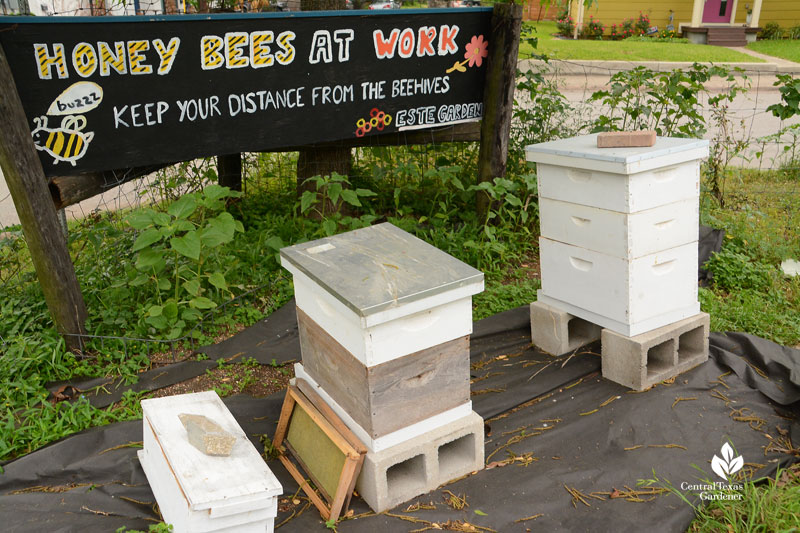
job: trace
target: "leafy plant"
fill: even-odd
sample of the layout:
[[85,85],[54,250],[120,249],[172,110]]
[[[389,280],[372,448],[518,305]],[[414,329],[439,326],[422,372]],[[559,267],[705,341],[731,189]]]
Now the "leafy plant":
[[590,15],[588,21],[586,21],[581,29],[580,35],[582,39],[598,40],[602,40],[602,37],[605,30],[605,26],[600,21],[595,19]]
[[[746,93],[749,88],[749,79],[739,68],[726,74],[719,72],[728,83],[725,90],[707,96],[707,104],[715,130],[715,135],[710,144],[709,155],[706,167],[706,180],[715,199],[719,202],[720,206],[724,206],[726,181],[730,173],[729,164],[735,158],[743,155],[749,146],[750,141],[744,119],[739,119],[737,125],[730,117],[729,108],[738,94]],[[733,76],[735,71],[740,77]]]
[[632,37],[630,36],[639,35],[636,31],[635,26],[635,20],[632,18],[628,18],[621,23],[621,28],[620,33],[623,38]]
[[772,284],[772,274],[775,269],[770,265],[754,261],[737,246],[729,242],[718,252],[714,254],[705,264],[705,268],[713,274],[714,285],[723,290],[731,292],[746,289],[766,292]]
[[759,39],[768,40],[778,40],[783,38],[784,32],[780,25],[776,22],[772,21],[765,24],[758,36]]
[[650,27],[650,20],[648,15],[641,12],[633,24],[634,33],[638,35],[643,35],[647,33]]
[[141,530],[134,530],[128,529],[124,526],[117,529],[115,533],[170,533],[174,530],[172,524],[168,524],[161,522],[157,524],[151,524],[146,532]]
[[792,74],[776,74],[777,79],[773,85],[778,86],[782,102],[768,106],[766,111],[769,111],[775,116],[782,120],[786,120],[796,115],[800,115],[800,78],[794,78]]
[[575,27],[574,20],[569,14],[569,9],[565,6],[559,13],[556,18],[556,23],[558,30],[559,34],[565,37],[570,37],[573,35]]
[[344,226],[348,229],[356,229],[367,226],[377,217],[370,215],[363,215],[357,219],[343,214],[344,207],[363,207],[360,199],[377,195],[371,190],[359,188],[354,189],[350,188],[350,181],[344,176],[334,172],[329,175],[309,177],[305,182],[315,184],[315,190],[305,190],[299,200],[300,213],[304,215],[315,214],[322,220],[322,229],[325,236],[336,234],[340,226]]
[[513,122],[510,141],[509,158],[509,173],[515,175],[527,173],[528,164],[525,158],[525,146],[556,139],[569,137],[580,130],[581,124],[575,120],[575,110],[567,98],[560,92],[557,79],[549,75],[545,65],[523,71],[518,71],[513,112]]
[[[657,72],[642,66],[629,70],[616,72],[609,81],[610,88],[594,92],[588,101],[603,103],[604,110],[592,125],[592,132],[653,129],[661,136],[671,136],[697,138],[702,138],[707,130],[700,96],[708,93],[704,85],[715,76],[733,81],[733,74],[725,68],[694,63],[689,69],[677,69],[666,72]],[[709,101],[718,104],[731,100],[742,89],[732,83],[728,90],[720,94],[709,96]]]
[[147,208],[132,212],[126,219],[129,225],[140,232],[133,245],[133,251],[138,253],[129,284],[132,288],[150,284],[156,288],[155,301],[144,308],[143,321],[152,328],[153,333],[164,333],[167,339],[178,338],[192,325],[201,319],[203,311],[214,308],[217,304],[207,296],[212,290],[230,294],[224,271],[221,266],[210,260],[217,248],[232,241],[236,232],[244,232],[242,223],[225,210],[225,200],[242,194],[217,185],[210,185],[201,192],[185,194],[167,208],[166,213]]

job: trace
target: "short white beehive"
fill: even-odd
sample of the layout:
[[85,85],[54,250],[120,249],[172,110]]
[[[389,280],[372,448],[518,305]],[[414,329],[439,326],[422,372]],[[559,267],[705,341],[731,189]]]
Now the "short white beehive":
[[527,161],[537,163],[541,229],[540,250],[542,285],[537,300],[624,335],[634,336],[697,314],[699,310],[697,295],[697,244],[699,229],[699,169],[701,160],[708,156],[708,140],[658,138],[655,146],[631,148],[597,148],[596,134],[527,146]]
[[469,334],[472,330],[471,296],[482,291],[484,286],[483,273],[389,223],[384,223],[330,237],[285,248],[280,251],[281,263],[293,276],[296,305],[329,334],[365,367],[372,367]]
[[[277,512],[277,500],[283,488],[215,391],[197,393],[143,400],[143,448],[138,455],[165,522],[172,524],[174,532],[215,532],[272,533]],[[205,454],[190,444],[179,414],[204,415],[236,438],[230,456],[211,456]]]

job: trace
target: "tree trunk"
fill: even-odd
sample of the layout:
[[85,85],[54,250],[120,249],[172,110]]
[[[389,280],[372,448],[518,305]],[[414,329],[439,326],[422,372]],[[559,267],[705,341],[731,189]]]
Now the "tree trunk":
[[47,180],[32,139],[31,132],[4,51],[0,45],[0,115],[3,119],[3,127],[0,133],[0,164],[20,220],[30,253],[49,311],[58,330],[65,338],[67,349],[82,349],[82,339],[75,335],[86,334],[85,325],[87,312],[74,269],[47,184]]
[[241,153],[226,155],[221,155],[217,157],[217,161],[218,181],[219,185],[238,191],[242,191],[242,160]]

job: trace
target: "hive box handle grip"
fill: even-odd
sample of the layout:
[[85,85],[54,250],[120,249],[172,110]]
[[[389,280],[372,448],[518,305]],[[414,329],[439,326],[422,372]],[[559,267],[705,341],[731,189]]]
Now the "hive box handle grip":
[[572,256],[570,258],[570,262],[575,269],[583,271],[588,271],[593,267],[593,262]]
[[574,182],[583,183],[590,181],[592,174],[592,172],[573,169],[567,170],[567,175],[570,180]]
[[654,225],[657,229],[662,230],[667,228],[672,225],[675,221],[674,217],[673,219],[669,219],[655,224]]
[[674,269],[676,261],[675,259],[671,259],[673,260],[666,261],[658,264],[654,264],[652,267],[655,275],[664,275],[670,272]]

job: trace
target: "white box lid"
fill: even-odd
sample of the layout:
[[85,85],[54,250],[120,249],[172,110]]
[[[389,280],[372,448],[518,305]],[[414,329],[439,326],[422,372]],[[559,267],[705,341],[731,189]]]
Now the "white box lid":
[[630,174],[708,157],[709,141],[704,139],[693,139],[669,137],[658,137],[654,146],[646,147],[597,148],[597,134],[592,134],[526,146],[526,161],[574,168],[587,169],[623,174]]
[[289,270],[298,269],[362,318],[396,307],[463,287],[469,287],[468,296],[483,291],[483,273],[429,244],[389,223],[384,223],[280,249],[281,264]]
[[[265,498],[277,497],[283,492],[280,483],[214,390],[181,395],[142,400],[143,424],[149,424],[162,450],[149,450],[149,453],[163,453],[192,510],[213,509],[217,506],[252,501],[255,509],[262,504]],[[182,413],[204,415],[237,438],[229,457],[207,456],[189,443],[186,430],[178,416]]]

